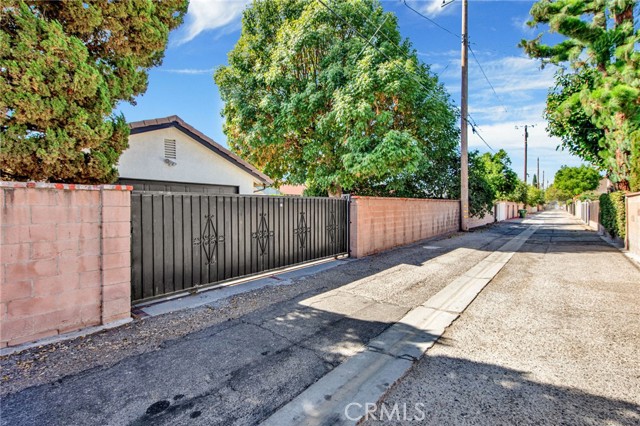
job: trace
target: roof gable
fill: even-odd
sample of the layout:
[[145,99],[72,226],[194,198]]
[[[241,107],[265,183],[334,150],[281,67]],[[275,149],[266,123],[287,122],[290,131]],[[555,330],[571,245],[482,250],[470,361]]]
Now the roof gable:
[[176,115],[167,117],[133,122],[129,123],[130,133],[132,135],[152,131],[173,127],[179,130],[199,143],[233,164],[242,169],[256,178],[266,185],[273,185],[273,180],[250,164],[238,156],[222,146],[187,123]]

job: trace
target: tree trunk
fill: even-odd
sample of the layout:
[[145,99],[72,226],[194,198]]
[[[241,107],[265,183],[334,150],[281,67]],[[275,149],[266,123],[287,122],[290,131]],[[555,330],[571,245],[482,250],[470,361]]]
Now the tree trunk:
[[328,190],[328,196],[331,198],[341,198],[343,194],[342,188],[339,184],[335,184],[332,188]]

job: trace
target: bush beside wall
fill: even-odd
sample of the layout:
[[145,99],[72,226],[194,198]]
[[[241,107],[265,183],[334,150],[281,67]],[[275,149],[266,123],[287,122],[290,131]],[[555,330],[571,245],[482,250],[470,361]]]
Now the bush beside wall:
[[625,225],[626,221],[625,210],[625,193],[621,191],[614,192],[600,195],[600,223],[611,236],[623,239],[625,238]]

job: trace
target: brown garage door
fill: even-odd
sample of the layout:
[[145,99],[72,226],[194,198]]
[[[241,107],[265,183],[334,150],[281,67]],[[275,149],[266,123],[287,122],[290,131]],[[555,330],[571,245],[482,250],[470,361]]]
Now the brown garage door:
[[188,183],[164,181],[145,180],[122,178],[117,183],[124,185],[132,185],[135,191],[150,191],[173,192],[187,192],[211,194],[239,194],[239,187],[227,185],[220,185],[193,183]]

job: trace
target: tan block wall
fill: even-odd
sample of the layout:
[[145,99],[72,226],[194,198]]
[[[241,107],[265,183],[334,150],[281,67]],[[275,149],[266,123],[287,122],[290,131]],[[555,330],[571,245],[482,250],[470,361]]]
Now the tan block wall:
[[517,203],[508,201],[500,201],[496,203],[497,219],[499,221],[507,220],[518,217],[518,213],[519,207]]
[[13,346],[43,338],[128,318],[130,313],[130,187],[115,185],[94,186],[0,182],[0,347]]
[[397,198],[363,197],[352,197],[350,209],[351,216],[350,237],[351,257],[361,257],[392,248],[435,236],[457,231],[459,227],[460,205],[459,200],[441,200]]
[[640,193],[636,193],[632,194],[627,194],[626,199],[626,213],[627,217],[626,220],[627,224],[626,241],[626,246],[629,251],[640,256]]
[[487,225],[495,222],[495,216],[492,212],[491,214],[485,214],[483,218],[473,217],[473,216],[469,218],[469,228],[474,228]]

